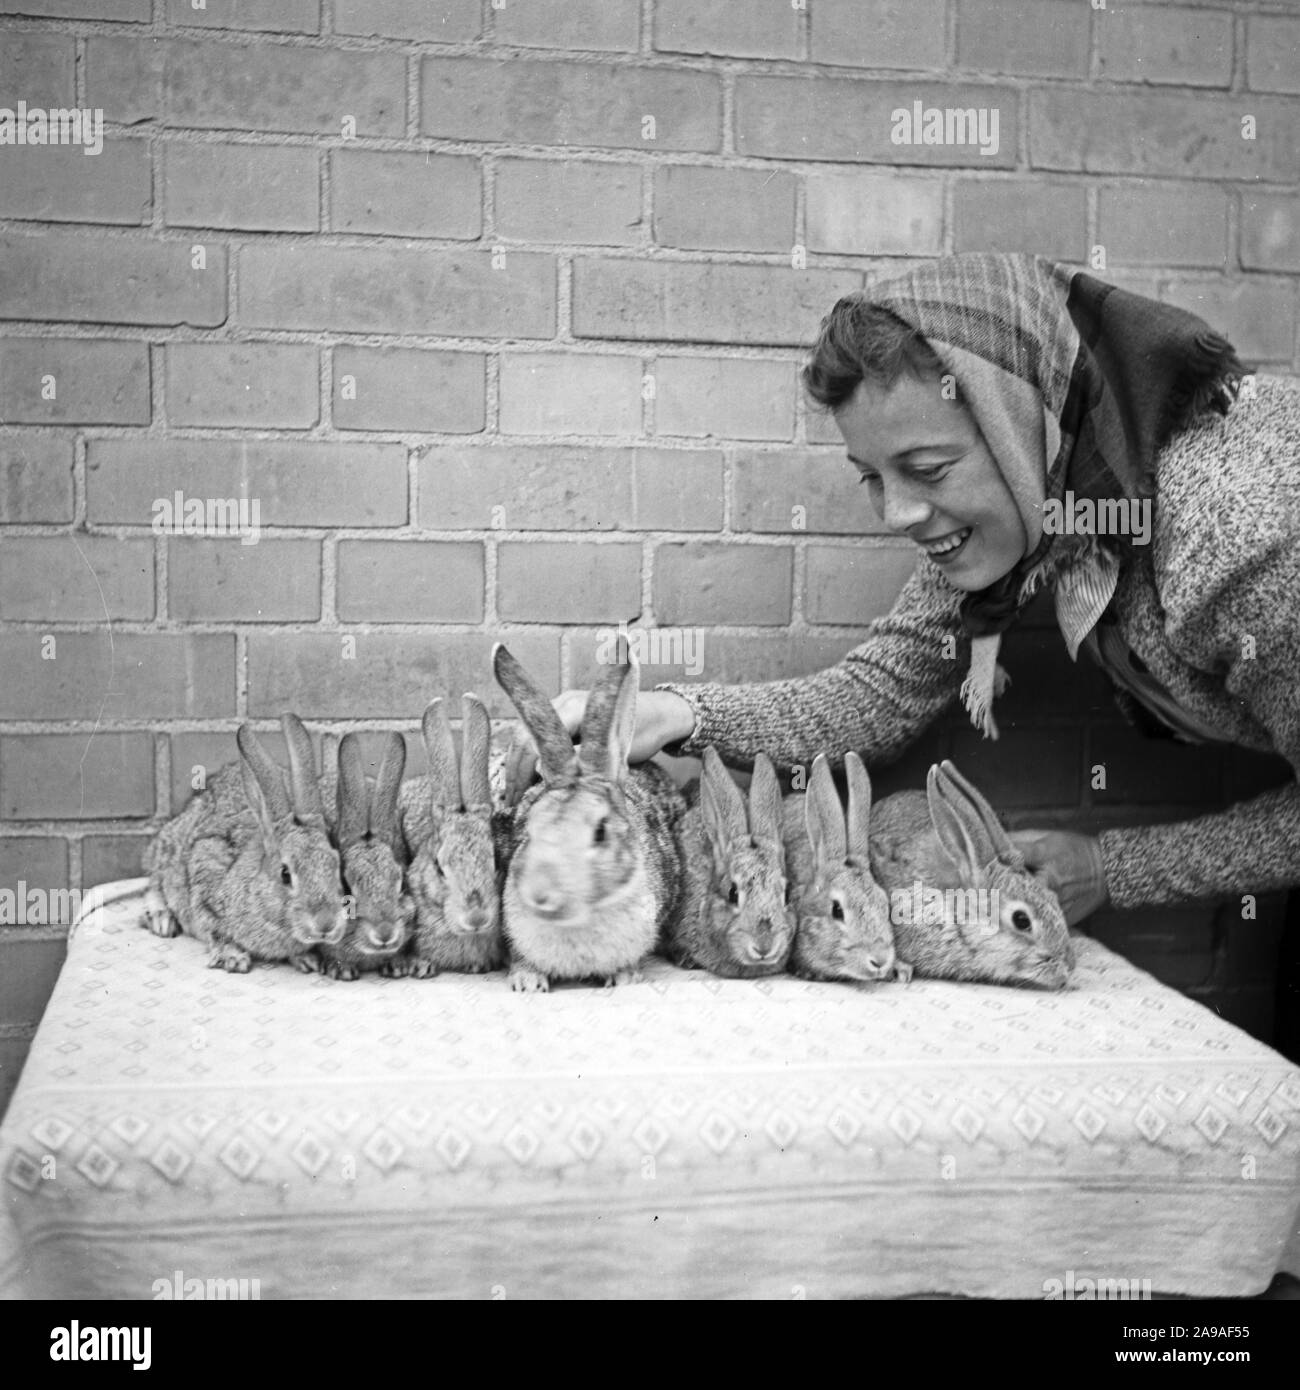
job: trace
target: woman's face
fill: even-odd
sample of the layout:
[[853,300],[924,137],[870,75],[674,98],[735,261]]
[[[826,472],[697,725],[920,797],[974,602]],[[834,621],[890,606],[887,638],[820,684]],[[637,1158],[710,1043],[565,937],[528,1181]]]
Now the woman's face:
[[920,379],[905,370],[888,389],[865,379],[835,415],[851,460],[869,491],[873,507],[887,528],[914,541],[940,566],[953,587],[972,592],[983,590],[1009,572],[1024,556],[1029,539],[1015,503],[970,412],[963,404],[943,397],[939,379]]

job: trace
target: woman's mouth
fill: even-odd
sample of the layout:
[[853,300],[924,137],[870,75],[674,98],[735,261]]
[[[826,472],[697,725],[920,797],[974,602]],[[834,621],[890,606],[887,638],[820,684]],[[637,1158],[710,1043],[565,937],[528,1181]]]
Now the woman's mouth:
[[948,563],[961,552],[973,531],[973,527],[966,527],[935,540],[918,542],[928,555],[938,563]]

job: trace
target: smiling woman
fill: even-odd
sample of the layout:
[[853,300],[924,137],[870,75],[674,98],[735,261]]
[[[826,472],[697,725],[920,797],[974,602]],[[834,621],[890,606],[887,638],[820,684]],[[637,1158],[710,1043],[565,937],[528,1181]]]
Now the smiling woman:
[[[1084,648],[1110,677],[1125,712],[1185,742],[1222,742],[1280,754],[1300,771],[1300,386],[1247,374],[1229,344],[1195,316],[1033,256],[972,255],[948,258],[840,300],[828,315],[803,376],[809,396],[831,412],[885,526],[919,546],[918,566],[891,610],[839,664],[812,676],[739,686],[666,684],[642,698],[633,758],[715,747],[729,761],[745,762],[762,751],[783,767],[856,749],[870,765],[891,761],[959,694],[975,726],[996,739],[993,704],[1006,678],[997,661],[1000,637],[1039,587],[1049,587],[1070,658]],[[1122,908],[1261,892],[1300,884],[1300,788],[1294,782],[1225,811],[1185,822],[1111,829],[1094,836],[1058,830],[1018,832],[1017,845],[1058,894],[1072,924],[1108,902]],[[1152,503],[1153,525],[1114,534],[1045,525],[1045,514],[1066,499],[1100,516],[1127,515],[1134,501]],[[581,692],[556,702],[567,722],[577,722]]]

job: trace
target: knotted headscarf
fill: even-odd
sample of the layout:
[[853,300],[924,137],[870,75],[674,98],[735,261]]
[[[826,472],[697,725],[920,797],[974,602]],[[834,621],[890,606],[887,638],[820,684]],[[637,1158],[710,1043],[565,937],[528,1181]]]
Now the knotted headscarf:
[[1122,290],[1072,268],[1024,254],[968,254],[941,259],[869,288],[862,296],[918,330],[954,378],[1016,503],[1029,541],[1016,567],[987,589],[967,595],[961,605],[962,622],[971,639],[971,664],[960,694],[973,723],[989,737],[998,737],[991,706],[1006,677],[996,661],[1001,636],[1044,579],[1053,579],[1057,614],[1071,657],[1106,608],[1115,590],[1129,535],[1069,536],[1044,531],[1044,504],[1050,499],[1144,499],[1154,497],[1154,459],[1169,437],[1207,407],[1225,413],[1235,399],[1245,369],[1229,342],[1188,311]]

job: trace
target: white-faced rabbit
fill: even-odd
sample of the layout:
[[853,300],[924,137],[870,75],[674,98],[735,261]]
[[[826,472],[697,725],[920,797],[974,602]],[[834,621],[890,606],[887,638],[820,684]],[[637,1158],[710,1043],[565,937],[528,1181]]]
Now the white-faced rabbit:
[[1067,925],[1056,895],[1029,870],[989,803],[947,760],[929,770],[926,792],[901,792],[885,799],[876,809],[871,824],[871,863],[877,879],[891,893],[893,926],[898,954],[922,977],[1059,988],[1065,985],[1075,959]]
[[[241,762],[223,768],[196,801],[159,832],[148,856],[152,882],[146,898],[146,921],[152,930],[170,935],[172,916],[186,932],[209,944],[209,965],[237,972],[249,971],[254,960],[289,960],[304,972],[318,968],[312,947],[339,941],[347,927],[338,854],[329,839],[309,736],[298,717],[286,713],[281,720],[290,758],[291,799],[281,772],[246,723],[236,733]],[[176,897],[183,884],[185,902]]]
[[781,973],[790,953],[795,927],[781,833],[781,796],[772,761],[760,753],[755,760],[747,802],[714,748],[704,749],[702,775],[682,823],[681,836],[684,852],[683,905],[669,929],[665,954],[684,968],[702,968],[721,977],[745,978]]
[[787,858],[793,880],[797,925],[789,970],[802,978],[859,982],[910,978],[911,969],[898,959],[891,925],[889,895],[872,874],[869,847],[872,793],[868,771],[855,751],[844,756],[848,788],[847,815],[840,801],[825,754],[814,759],[807,791],[787,796],[783,811]]
[[515,990],[546,990],[552,979],[600,978],[612,985],[639,980],[641,964],[676,913],[681,890],[681,849],[677,838],[686,803],[670,777],[652,763],[629,770],[627,758],[634,732],[639,671],[636,661],[604,670],[588,697],[577,749],[551,703],[502,644],[493,651],[496,676],[537,745],[542,782],[523,793],[513,821],[511,855],[502,896],[506,934],[511,948],[511,984]]
[[340,980],[351,980],[366,972],[384,970],[397,959],[409,940],[416,905],[404,890],[405,846],[398,823],[397,803],[406,757],[405,740],[396,732],[388,735],[372,793],[367,784],[359,736],[351,732],[344,735],[339,745],[337,786],[324,781],[324,800],[335,798],[334,838],[339,850],[349,926],[339,943],[319,947],[323,972]]
[[444,970],[477,973],[503,968],[506,956],[500,909],[500,876],[494,840],[492,799],[488,779],[490,720],[484,704],[472,693],[462,696],[462,754],[458,760],[443,700],[431,700],[422,718],[422,734],[429,771],[427,777],[410,779],[401,790],[400,822],[410,861],[406,879],[416,906],[416,925],[409,952],[392,963],[388,973],[426,977]]

